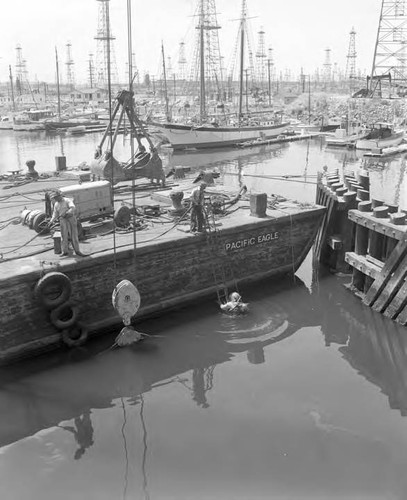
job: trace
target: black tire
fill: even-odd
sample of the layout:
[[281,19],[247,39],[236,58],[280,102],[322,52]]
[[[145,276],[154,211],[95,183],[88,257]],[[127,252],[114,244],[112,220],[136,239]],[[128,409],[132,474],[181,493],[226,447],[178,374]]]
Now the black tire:
[[61,338],[64,344],[70,347],[77,347],[83,345],[87,341],[89,332],[87,327],[79,322],[71,327],[66,329],[61,332]]
[[116,225],[116,226],[124,228],[129,226],[131,217],[131,213],[130,208],[125,205],[123,205],[117,209],[114,214],[114,221]]
[[51,311],[50,315],[50,319],[53,325],[60,330],[67,329],[71,327],[76,323],[78,316],[78,307],[69,302],[65,302],[56,308]]
[[58,272],[49,272],[38,281],[35,287],[34,293],[38,300],[48,309],[53,309],[68,301],[70,297],[72,289],[72,285],[70,279],[65,274]]

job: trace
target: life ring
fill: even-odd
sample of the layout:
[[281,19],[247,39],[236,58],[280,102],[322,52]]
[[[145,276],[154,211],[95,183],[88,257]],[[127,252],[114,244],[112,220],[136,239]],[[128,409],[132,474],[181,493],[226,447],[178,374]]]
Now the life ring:
[[49,309],[53,309],[68,301],[70,297],[72,288],[71,281],[65,274],[58,272],[49,272],[41,278],[36,284],[34,292],[37,299],[41,301],[44,306]]
[[79,322],[69,328],[64,329],[61,333],[61,338],[65,345],[69,347],[75,347],[83,345],[87,341],[89,332],[87,327]]
[[55,326],[60,330],[63,330],[72,326],[75,324],[78,317],[78,307],[69,302],[65,302],[56,308],[51,311],[50,316],[51,323]]

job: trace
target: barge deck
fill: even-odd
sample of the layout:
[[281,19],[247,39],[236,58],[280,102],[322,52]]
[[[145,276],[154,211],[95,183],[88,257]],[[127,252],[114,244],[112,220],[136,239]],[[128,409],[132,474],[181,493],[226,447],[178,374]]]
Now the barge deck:
[[[125,228],[116,228],[113,218],[106,218],[97,222],[83,224],[86,238],[81,243],[81,250],[87,257],[56,255],[51,235],[40,236],[19,221],[19,212],[28,204],[33,209],[43,206],[45,192],[53,187],[49,181],[43,188],[39,182],[11,188],[3,196],[1,213],[2,227],[0,290],[1,309],[0,328],[0,363],[6,363],[62,346],[66,330],[86,331],[86,337],[120,326],[121,320],[111,305],[112,291],[119,281],[127,278],[137,286],[141,296],[141,305],[135,320],[162,313],[168,309],[184,306],[190,302],[216,294],[220,288],[235,290],[238,285],[269,277],[275,277],[295,272],[311,248],[325,210],[322,206],[301,204],[276,197],[269,198],[263,214],[259,214],[256,205],[268,198],[264,193],[244,195],[229,209],[220,214],[213,213],[206,234],[189,234],[189,216],[172,216],[173,204],[170,194],[181,190],[186,201],[194,185],[192,176],[164,188],[152,189],[138,178],[135,191],[131,183],[118,183],[114,189],[114,207],[131,206],[134,199],[137,210],[137,226]],[[68,278],[70,285],[70,294],[66,301],[52,310],[42,302],[36,293],[39,281],[50,273],[60,273]],[[207,186],[207,197],[212,199],[231,200],[237,193],[218,183]]]

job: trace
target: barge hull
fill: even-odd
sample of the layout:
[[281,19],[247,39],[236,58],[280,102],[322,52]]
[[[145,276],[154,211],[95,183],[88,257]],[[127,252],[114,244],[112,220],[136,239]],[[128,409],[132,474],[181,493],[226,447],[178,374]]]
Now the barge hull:
[[[207,234],[193,235],[182,233],[175,238],[167,240],[142,241],[142,236],[137,236],[136,247],[128,245],[115,251],[111,248],[81,260],[73,261],[60,261],[55,269],[55,261],[49,271],[59,271],[69,277],[72,285],[72,293],[70,301],[79,310],[79,321],[86,326],[92,336],[117,326],[119,332],[122,325],[111,304],[112,291],[119,281],[126,278],[136,284],[141,296],[141,306],[135,320],[163,313],[167,310],[184,306],[193,301],[216,294],[217,286],[213,277],[213,266],[228,266],[231,272],[227,285],[231,287],[269,277],[276,277],[289,273],[294,273],[302,263],[311,247],[325,210],[322,206],[260,218],[243,215],[238,222],[227,223],[217,232],[216,245],[210,243]],[[60,331],[50,322],[50,313],[35,297],[34,290],[45,269],[27,271],[30,267],[30,258],[22,259],[18,272],[12,276],[5,276],[0,279],[0,297],[3,313],[0,319],[0,363],[6,363],[62,346]]]

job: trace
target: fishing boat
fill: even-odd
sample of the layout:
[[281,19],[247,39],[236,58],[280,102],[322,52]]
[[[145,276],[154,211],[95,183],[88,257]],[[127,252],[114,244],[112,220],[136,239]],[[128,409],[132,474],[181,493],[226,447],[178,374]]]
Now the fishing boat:
[[199,115],[196,120],[188,123],[160,122],[152,120],[149,124],[156,128],[169,142],[174,150],[210,148],[233,146],[246,141],[252,141],[257,139],[264,140],[276,138],[288,128],[290,122],[283,122],[280,115],[275,113],[271,110],[267,113],[254,113],[243,109],[243,98],[244,88],[243,79],[244,67],[247,12],[245,0],[243,4],[238,37],[240,41],[239,92],[239,104],[237,113],[233,116],[224,116],[227,122],[223,123],[210,117],[207,111],[206,98],[206,78],[205,65],[206,49],[210,48],[205,46],[206,32],[209,26],[217,24],[215,19],[209,17],[205,9],[201,8],[199,12],[199,22],[197,29],[200,34],[199,39],[199,50],[200,56],[198,64],[200,69],[199,76]]
[[404,130],[395,130],[391,124],[382,122],[378,122],[373,125],[365,136],[356,141],[356,149],[369,150],[377,150],[400,145],[404,138]]
[[365,127],[359,122],[354,121],[343,123],[340,128],[336,129],[332,135],[327,135],[325,141],[327,146],[332,147],[348,147],[350,148],[355,147],[356,141],[366,136],[367,132]]
[[20,113],[13,117],[13,131],[34,131],[45,130],[44,120],[54,115],[52,111],[48,109],[40,110],[31,110]]

